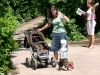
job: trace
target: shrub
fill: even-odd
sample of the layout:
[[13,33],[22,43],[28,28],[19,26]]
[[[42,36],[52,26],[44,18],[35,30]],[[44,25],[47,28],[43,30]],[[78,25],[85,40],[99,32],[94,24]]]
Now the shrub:
[[75,41],[84,40],[85,38],[84,34],[83,36],[82,33],[79,32],[78,25],[75,24],[76,20],[75,19],[71,19],[69,23],[68,21],[65,25],[66,30],[69,42],[70,41]]
[[4,72],[4,73],[8,71],[9,71],[11,65],[10,56],[10,52],[16,50],[18,47],[17,41],[16,43],[13,39],[13,34],[16,27],[18,25],[18,21],[15,19],[17,19],[13,14],[12,8],[9,7],[5,9],[7,9],[7,12],[5,12],[3,17],[0,17],[0,72]]

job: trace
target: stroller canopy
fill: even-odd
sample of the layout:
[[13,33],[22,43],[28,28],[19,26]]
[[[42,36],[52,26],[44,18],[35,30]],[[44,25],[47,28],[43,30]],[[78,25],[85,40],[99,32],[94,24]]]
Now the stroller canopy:
[[36,30],[32,31],[29,35],[29,39],[28,37],[29,42],[30,43],[28,44],[33,46],[35,43],[35,42],[44,41],[45,41],[45,40],[44,36],[42,32],[37,32],[39,31]]

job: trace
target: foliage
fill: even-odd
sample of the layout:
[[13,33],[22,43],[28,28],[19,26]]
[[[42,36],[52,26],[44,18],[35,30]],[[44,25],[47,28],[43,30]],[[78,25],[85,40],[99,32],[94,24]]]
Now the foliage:
[[11,66],[10,56],[10,52],[16,50],[17,47],[18,49],[18,45],[13,39],[13,34],[15,29],[18,24],[18,21],[16,20],[17,18],[13,15],[13,11],[11,7],[6,7],[6,12],[2,13],[5,15],[1,17],[0,18],[0,72],[7,72]]
[[75,24],[76,19],[75,21],[75,19],[71,19],[70,22],[68,22],[65,26],[68,37],[69,40],[72,41],[77,41],[85,39],[85,36],[84,36],[80,33],[78,29],[78,25]]
[[100,30],[96,35],[100,36]]
[[5,74],[0,72],[0,75],[4,75]]
[[32,18],[36,17],[39,13],[39,7],[38,6],[39,2],[38,4],[37,0],[13,0],[9,1],[10,6],[13,8],[15,16],[16,15],[21,15],[19,16],[25,20],[23,21],[27,21],[30,20]]

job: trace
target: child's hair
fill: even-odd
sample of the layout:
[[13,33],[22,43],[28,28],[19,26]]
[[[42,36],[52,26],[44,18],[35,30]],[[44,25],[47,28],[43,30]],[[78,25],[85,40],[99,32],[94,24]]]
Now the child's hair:
[[87,0],[88,4],[89,3],[93,6],[95,4],[95,0]]

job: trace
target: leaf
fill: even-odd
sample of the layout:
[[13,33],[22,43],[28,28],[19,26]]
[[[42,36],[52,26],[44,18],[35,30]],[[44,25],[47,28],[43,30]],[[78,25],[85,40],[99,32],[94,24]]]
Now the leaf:
[[4,75],[5,74],[0,72],[0,75]]

